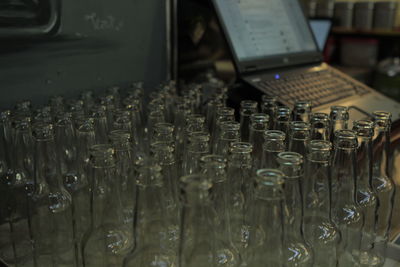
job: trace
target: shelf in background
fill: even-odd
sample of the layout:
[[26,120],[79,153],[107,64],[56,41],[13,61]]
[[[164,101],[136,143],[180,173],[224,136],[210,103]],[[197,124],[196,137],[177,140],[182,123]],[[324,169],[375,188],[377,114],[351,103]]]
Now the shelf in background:
[[345,28],[339,27],[334,27],[332,28],[332,32],[333,34],[350,35],[369,36],[386,37],[400,37],[400,30],[358,30]]

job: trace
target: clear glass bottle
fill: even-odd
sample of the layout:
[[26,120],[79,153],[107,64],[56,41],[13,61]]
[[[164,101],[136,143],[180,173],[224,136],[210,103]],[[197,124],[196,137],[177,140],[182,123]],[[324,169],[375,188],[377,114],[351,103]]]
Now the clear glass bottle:
[[258,104],[256,101],[250,100],[242,100],[240,103],[240,126],[241,138],[244,142],[248,142],[249,140],[250,134],[251,116],[256,113],[258,113]]
[[254,236],[250,231],[250,247],[249,251],[245,256],[246,266],[255,266],[278,267],[284,266],[283,256],[284,224],[283,219],[284,197],[283,187],[284,185],[284,175],[281,171],[274,169],[261,169],[256,172],[255,185],[254,202],[252,206],[252,217],[253,229],[261,229],[265,237],[260,244],[259,238]]
[[279,107],[277,110],[276,116],[274,120],[275,122],[274,128],[275,130],[279,130],[283,132],[287,135],[288,135],[289,130],[289,126],[291,119],[291,109],[288,107]]
[[295,152],[282,152],[278,154],[278,162],[280,165],[280,169],[284,174],[284,193],[285,197],[284,210],[284,221],[283,258],[284,266],[313,266],[314,256],[313,250],[311,246],[305,242],[302,229],[303,223],[303,210],[301,190],[302,186],[301,184],[304,175],[303,170],[303,156]]
[[33,187],[33,178],[32,174],[29,170],[29,157],[32,153],[32,135],[31,131],[30,120],[25,118],[14,118],[13,136],[12,144],[9,145],[8,155],[9,163],[4,165],[9,167],[3,170],[3,174],[0,178],[0,183],[2,203],[2,212],[0,221],[1,227],[0,233],[2,237],[0,242],[2,246],[1,251],[2,258],[7,262],[19,266],[33,266],[33,257],[31,239],[31,232],[30,223],[31,215],[29,199],[32,193]]
[[312,245],[315,252],[314,257],[314,267],[320,267],[324,266],[329,267],[336,267],[338,260],[338,248],[341,236],[337,227],[331,219],[331,198],[330,177],[331,173],[330,164],[332,146],[329,141],[321,140],[314,140],[309,143],[307,153],[307,158],[305,167],[303,199],[304,219],[303,231],[306,242]]
[[72,197],[64,187],[61,176],[57,158],[56,146],[54,138],[53,125],[43,122],[39,122],[34,125],[35,149],[35,161],[34,190],[31,201],[32,205],[31,227],[34,245],[35,266],[77,266],[77,256],[74,247],[74,240],[72,210]]
[[373,113],[375,125],[375,134],[373,140],[373,163],[372,186],[378,198],[379,205],[376,216],[377,216],[376,229],[376,239],[374,245],[374,251],[378,258],[378,260],[382,266],[385,261],[387,245],[389,238],[390,221],[391,221],[393,206],[393,198],[395,190],[394,182],[393,181],[389,174],[388,168],[391,124],[391,116],[390,112],[378,111]]
[[372,138],[374,134],[374,122],[367,120],[354,121],[353,130],[356,132],[358,140],[357,157],[357,161],[356,200],[364,216],[364,222],[362,230],[360,261],[361,266],[376,266],[376,257],[372,251],[373,245],[374,247],[375,234],[376,214],[378,206],[377,198],[371,186],[372,178]]
[[64,186],[70,194],[72,198],[72,208],[74,240],[75,247],[78,260],[77,261],[79,266],[81,265],[82,259],[80,242],[83,235],[88,229],[90,225],[90,188],[87,171],[85,172],[82,159],[78,153],[88,148],[83,142],[83,146],[78,148],[75,131],[72,120],[72,113],[62,113],[55,116],[57,117],[55,125],[55,141],[57,146],[58,158],[60,165],[60,169]]
[[263,95],[262,98],[261,112],[266,114],[270,117],[268,129],[273,129],[275,124],[275,120],[277,113],[278,106],[276,97],[267,95]]
[[253,169],[256,170],[261,168],[261,161],[263,152],[264,134],[265,131],[268,130],[269,118],[269,116],[265,114],[261,113],[256,113],[251,115],[250,120],[250,130],[249,141],[253,146]]
[[131,234],[132,225],[125,224],[122,203],[120,196],[120,188],[119,184],[116,180],[116,173],[115,150],[109,145],[96,145],[91,148],[90,154],[91,156],[91,162],[94,185],[92,192],[91,207],[91,226],[82,239],[82,244],[83,266],[87,267],[94,266],[121,266],[124,258],[133,248],[134,241]]
[[166,233],[168,235],[169,245],[170,248],[177,248],[179,241],[180,206],[179,200],[178,175],[179,169],[174,156],[174,147],[167,143],[161,142],[156,142],[151,145],[152,155],[151,155],[157,164],[161,166],[161,171],[163,182],[163,186],[162,191],[164,195],[163,206],[165,210],[164,222],[168,229]]
[[331,107],[330,118],[330,125],[331,141],[333,142],[335,137],[335,133],[337,130],[341,130],[348,129],[348,125],[349,115],[348,108],[344,106],[333,106]]
[[170,123],[159,123],[155,125],[154,130],[153,138],[153,142],[161,142],[166,143],[172,146],[175,146],[175,140],[174,129],[174,125]]
[[286,142],[285,144],[286,135],[284,132],[276,130],[268,130],[263,133],[265,134],[264,135],[263,152],[261,162],[262,160],[262,164],[261,164],[263,168],[270,168],[275,169],[279,167],[279,165],[277,161],[277,156],[280,152],[284,152],[286,148]]
[[211,146],[213,149],[216,145],[217,139],[220,135],[220,124],[225,121],[232,121],[236,120],[234,115],[235,111],[233,108],[226,107],[224,106],[217,109],[213,127],[212,126],[212,131],[210,132],[211,136]]
[[240,258],[230,248],[229,244],[219,238],[216,232],[219,222],[215,211],[212,206],[209,192],[212,187],[212,182],[205,176],[198,173],[193,175],[185,176],[180,179],[182,191],[182,213],[183,215],[181,228],[182,236],[179,252],[179,267],[186,267],[213,266],[222,266],[233,267],[240,266],[241,262]]
[[189,141],[187,145],[187,149],[185,151],[183,162],[183,174],[192,174],[200,172],[200,159],[201,157],[210,153],[210,148],[209,143],[210,137],[208,133],[204,132],[194,132],[189,135]]
[[228,170],[227,168],[228,181],[229,199],[228,204],[232,235],[232,240],[235,247],[239,250],[241,254],[249,248],[249,233],[251,226],[249,210],[252,200],[253,185],[252,164],[252,151],[253,147],[250,143],[242,142],[238,142],[231,145],[230,152],[228,159]]
[[121,201],[123,208],[124,219],[124,223],[131,225],[133,222],[134,217],[133,214],[136,200],[135,173],[134,167],[136,167],[134,159],[134,153],[131,140],[131,135],[129,131],[123,130],[115,130],[110,132],[109,137],[112,145],[115,150],[116,158],[116,177],[118,181],[120,188],[120,195]]
[[[168,230],[165,218],[168,212],[165,208],[166,201],[163,188],[164,184],[163,178],[161,174],[161,167],[154,164],[145,164],[138,169],[139,174],[137,178],[137,206],[135,224],[136,247],[125,258],[122,266],[126,267],[145,267],[152,266],[177,267],[177,250],[168,246],[166,241],[165,234]],[[122,265],[108,265],[111,266],[120,266]]]
[[310,122],[311,113],[312,109],[312,105],[311,101],[302,100],[300,101],[296,101],[294,105],[293,114],[293,121],[297,121]]
[[330,124],[329,115],[325,113],[313,113],[311,117],[310,123],[311,129],[311,140],[325,140],[329,141],[330,139]]
[[301,154],[304,158],[306,154],[306,149],[307,145],[310,140],[310,124],[306,122],[300,121],[294,121],[290,123],[289,138],[289,143],[288,150],[294,152]]
[[223,107],[224,106],[220,99],[211,98],[207,103],[206,112],[206,119],[208,128],[210,132],[212,132],[215,122],[216,117],[216,113],[218,109]]
[[214,148],[213,152],[218,155],[227,156],[229,152],[230,145],[235,142],[239,142],[241,137],[240,136],[240,125],[238,122],[232,121],[225,121],[220,123],[220,135],[216,143],[216,147]]
[[355,200],[356,186],[356,149],[358,145],[356,133],[351,130],[339,130],[335,132],[334,153],[332,163],[332,219],[339,228],[342,238],[339,249],[339,266],[359,266],[359,262],[358,257],[360,252],[361,232],[363,224],[363,215],[361,210]]
[[106,107],[101,105],[98,105],[93,107],[90,114],[94,121],[96,136],[96,141],[98,144],[102,143],[106,143],[108,140],[108,136],[109,126],[108,119],[106,113]]

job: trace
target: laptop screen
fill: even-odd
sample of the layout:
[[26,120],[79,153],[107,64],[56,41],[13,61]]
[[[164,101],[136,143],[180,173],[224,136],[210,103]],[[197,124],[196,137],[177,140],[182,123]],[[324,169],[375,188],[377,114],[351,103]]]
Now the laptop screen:
[[323,51],[325,46],[331,29],[332,21],[328,19],[310,19],[309,22],[318,45],[320,51]]
[[318,52],[317,46],[314,40],[307,21],[303,13],[299,2],[292,0],[214,0],[219,18],[223,25],[234,54],[239,62],[254,60],[266,59],[280,55],[290,55],[307,52]]

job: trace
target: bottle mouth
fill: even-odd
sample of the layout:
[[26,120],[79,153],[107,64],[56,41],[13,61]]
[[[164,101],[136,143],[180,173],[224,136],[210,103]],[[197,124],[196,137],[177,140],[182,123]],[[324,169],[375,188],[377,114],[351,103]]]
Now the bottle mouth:
[[259,169],[256,173],[256,179],[257,185],[268,187],[282,187],[284,183],[284,174],[282,171],[274,169]]
[[232,142],[230,149],[231,153],[237,153],[244,154],[251,153],[253,150],[253,146],[251,143],[245,142],[234,142],[233,144]]
[[375,124],[373,121],[367,120],[357,120],[359,121],[354,121],[353,126],[353,130],[356,132],[357,136],[364,137],[372,137],[374,134],[374,128]]
[[206,176],[201,174],[194,174],[190,175],[184,176],[180,178],[181,188],[186,191],[207,191],[211,189],[212,185],[212,184]]
[[266,130],[264,133],[264,138],[265,140],[269,140],[274,141],[274,140],[279,141],[284,141],[286,138],[286,134],[284,132],[277,130]]
[[36,140],[43,141],[45,141],[50,140],[54,138],[54,129],[53,124],[40,121],[41,122],[36,122],[33,127],[33,136],[34,136]]
[[293,121],[291,122],[290,123],[290,129],[293,131],[306,131],[310,130],[310,123],[305,122],[301,121]]
[[278,154],[277,159],[280,164],[284,166],[286,166],[301,165],[303,162],[303,157],[301,154],[294,152],[282,152]]
[[334,139],[334,143],[336,147],[344,149],[351,149],[356,148],[358,144],[357,140],[357,136],[355,132],[352,130],[339,130],[334,133],[335,138]]

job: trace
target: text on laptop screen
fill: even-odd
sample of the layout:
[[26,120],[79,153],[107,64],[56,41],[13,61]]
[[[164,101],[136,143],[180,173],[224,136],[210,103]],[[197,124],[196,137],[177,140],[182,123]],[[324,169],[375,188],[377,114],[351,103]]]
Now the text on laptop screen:
[[218,9],[229,36],[235,54],[239,61],[255,60],[265,58],[272,56],[317,51],[316,45],[298,0],[215,0]]

